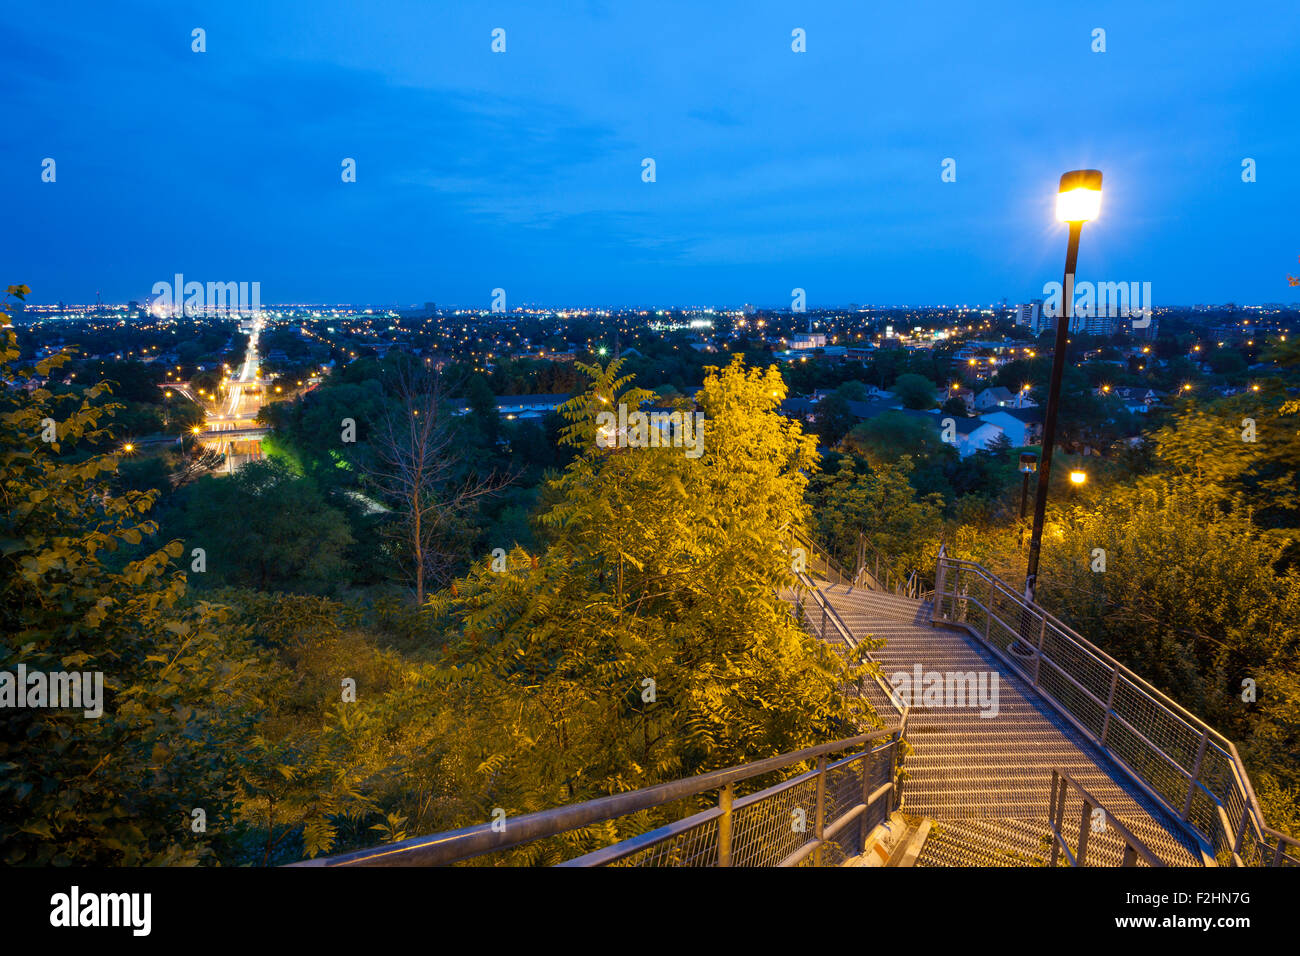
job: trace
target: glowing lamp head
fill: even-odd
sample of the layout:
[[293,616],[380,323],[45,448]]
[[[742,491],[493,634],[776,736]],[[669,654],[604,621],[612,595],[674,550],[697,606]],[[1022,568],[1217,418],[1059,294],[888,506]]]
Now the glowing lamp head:
[[1077,170],[1066,173],[1061,177],[1056,211],[1058,220],[1073,223],[1082,223],[1096,218],[1100,209],[1102,174],[1100,170]]
[[1019,470],[1026,475],[1037,471],[1038,458],[1036,454],[1031,452],[1022,452],[1019,458]]
[[1087,482],[1087,475],[1085,472],[1078,470],[1072,470],[1070,473],[1070,480],[1073,485],[1080,486]]

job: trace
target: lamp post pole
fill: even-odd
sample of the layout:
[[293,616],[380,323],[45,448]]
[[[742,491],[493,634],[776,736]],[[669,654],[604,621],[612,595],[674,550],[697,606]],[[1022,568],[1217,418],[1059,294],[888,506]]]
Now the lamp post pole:
[[1069,330],[1069,322],[1073,312],[1073,292],[1079,240],[1083,222],[1070,222],[1068,243],[1061,302],[1058,316],[1048,400],[1045,414],[1044,429],[1025,587],[1025,599],[1032,604],[1035,599],[1042,536],[1060,400],[1060,391],[1064,368]]
[[1024,525],[1026,513],[1029,478],[1029,473],[1027,470],[1023,472],[1022,497],[1020,511],[1020,519],[1019,546],[1023,546],[1023,539]]
[[1025,451],[1020,454],[1019,465],[1023,480],[1022,485],[1022,493],[1018,529],[1018,548],[1023,548],[1027,500],[1030,474],[1034,473],[1037,469],[1038,461],[1038,455],[1032,452]]
[[1035,601],[1042,535],[1051,468],[1070,321],[1073,314],[1073,290],[1079,241],[1083,223],[1096,216],[1100,205],[1102,174],[1097,170],[1074,170],[1061,176],[1056,216],[1070,225],[1060,307],[1057,324],[1051,378],[1045,417],[1033,524],[1025,585],[1025,599],[1031,603]]

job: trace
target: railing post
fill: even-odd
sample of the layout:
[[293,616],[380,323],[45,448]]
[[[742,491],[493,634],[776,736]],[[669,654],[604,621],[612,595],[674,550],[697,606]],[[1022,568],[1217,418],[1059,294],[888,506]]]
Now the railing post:
[[[870,779],[869,772],[872,759],[870,749],[862,757],[861,778],[861,795],[860,802],[865,806],[867,800],[870,795]],[[864,854],[867,850],[866,842],[870,832],[868,817],[868,813],[865,809],[860,817],[859,836],[859,853]]]
[[[1046,614],[1044,611],[1041,618],[1040,631],[1037,642],[1032,681],[1032,686],[1037,687],[1039,679],[1041,662],[1047,622]],[[1032,605],[1028,609],[1032,611]]]
[[1181,818],[1185,821],[1189,819],[1194,794],[1208,743],[1209,733],[1207,729],[1202,735],[1193,768],[1188,781],[1188,790]]
[[1110,721],[1113,709],[1115,696],[1119,677],[1119,668],[1117,664],[1113,666],[1113,673],[1110,685],[1099,743],[1104,748],[1107,736]]
[[1085,796],[1083,804],[1076,857],[1076,865],[1081,868],[1085,865],[1086,852],[1088,835],[1090,831],[1090,822],[1092,806]]
[[[1050,866],[1055,867],[1059,858],[1060,842],[1062,835],[1065,789],[1065,781],[1055,769],[1052,773],[1051,795],[1049,805],[1049,818],[1053,831],[1052,849],[1050,861]],[[1060,792],[1058,798],[1058,783]]]
[[994,585],[991,576],[988,580],[988,589],[985,604],[985,613],[986,617],[985,628],[985,642],[992,645],[991,636],[993,617],[993,598],[995,591]]
[[1239,854],[1247,825],[1249,812],[1249,804],[1244,802],[1242,813],[1241,820],[1238,826],[1232,848],[1234,855]]
[[818,867],[823,866],[823,846],[825,799],[825,786],[827,761],[824,754],[818,757],[817,768],[817,787],[815,827],[814,837],[817,841],[817,845],[813,852],[813,866]]
[[931,611],[931,621],[937,619],[944,620],[943,602],[945,589],[946,565],[942,546],[941,546],[936,565],[936,582]]
[[731,867],[732,834],[734,793],[734,784],[729,783],[720,791],[719,806],[722,812],[718,822],[718,867]]

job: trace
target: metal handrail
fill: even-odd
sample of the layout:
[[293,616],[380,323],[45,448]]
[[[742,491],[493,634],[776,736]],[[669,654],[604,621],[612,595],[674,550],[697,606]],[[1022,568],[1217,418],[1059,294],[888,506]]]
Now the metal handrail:
[[[1054,839],[1050,861],[1050,866],[1056,866],[1061,850],[1071,866],[1082,867],[1086,865],[1089,832],[1092,828],[1092,811],[1099,809],[1104,813],[1105,829],[1116,831],[1125,844],[1120,866],[1135,866],[1139,857],[1151,867],[1165,867],[1164,863],[1114,815],[1067,771],[1061,768],[1053,770],[1048,820]],[[1071,785],[1082,796],[1082,808],[1076,850],[1072,852],[1063,834],[1064,813],[1068,789]]]
[[[857,586],[854,577],[847,574],[841,565],[830,555],[828,551],[815,541],[811,536],[797,528],[791,528],[790,532],[794,541],[804,548],[806,555],[817,561],[821,562],[822,567],[817,569],[830,583],[848,587]],[[800,570],[797,566],[796,571]]]
[[[811,856],[819,866],[826,847],[855,820],[862,820],[859,844],[865,849],[866,830],[864,814],[880,799],[896,792],[896,764],[891,770],[891,779],[871,790],[867,779],[868,758],[897,746],[897,740],[891,740],[872,749],[848,756],[828,765],[825,756],[819,756],[816,769],[783,781],[747,797],[735,799],[733,785],[724,787],[718,806],[558,865],[564,867],[585,867],[614,865],[656,848],[668,841],[681,839],[716,820],[719,834],[717,866],[735,866],[733,856],[735,815],[749,808],[775,802],[782,796],[811,782],[816,784],[814,828],[811,835],[797,847],[781,856],[775,864],[779,867],[795,866]],[[856,762],[862,762],[861,797],[829,823],[825,821],[827,780],[834,771],[851,767]]]
[[[836,637],[850,649],[859,650],[860,644],[836,608],[830,604],[807,572],[796,572],[795,576],[802,588],[802,592],[810,596],[821,612],[821,628],[817,636],[824,642],[828,642],[827,624],[834,629]],[[863,658],[872,665],[871,677],[889,701],[898,716],[900,723],[905,729],[910,713],[910,705],[902,700],[893,686],[886,681],[878,663],[865,648],[861,653]],[[802,600],[796,603],[796,610],[802,609]]]
[[912,598],[918,597],[920,583],[919,579],[920,569],[915,567],[905,578],[891,566],[888,560],[867,538],[863,532],[858,533],[857,566],[854,576],[854,586],[873,586],[874,590],[894,593]]
[[[1209,845],[1213,856],[1229,859],[1235,865],[1300,865],[1300,841],[1268,826],[1238,751],[1227,738],[1038,605],[1026,601],[1023,596],[978,563],[947,557],[942,548],[937,565],[935,597],[931,607],[932,620],[962,625],[985,643],[1061,712],[1076,727],[1130,773],[1141,786]],[[971,623],[972,608],[983,613],[983,627]],[[1170,752],[1179,737],[1183,740],[1182,756]]]
[[[720,790],[719,807],[681,820],[708,823],[714,819],[729,818],[748,803],[759,802],[789,788],[789,780],[740,801],[735,800],[735,784],[812,760],[818,760],[819,794],[824,796],[827,772],[855,760],[863,760],[863,791],[867,785],[866,766],[869,758],[893,747],[889,784],[864,795],[863,808],[852,817],[865,819],[864,809],[876,802],[883,792],[897,793],[898,747],[902,734],[901,723],[774,757],[631,791],[529,814],[499,824],[489,823],[298,863],[293,866],[428,866],[447,865],[665,805],[713,790]],[[887,738],[886,743],[827,766],[824,757]],[[821,851],[832,836],[819,814],[812,837],[818,843],[806,852]],[[718,832],[718,865],[730,865],[729,832]],[[649,845],[675,835],[660,827],[655,839],[647,842],[648,833],[634,838]],[[834,821],[841,829],[849,822],[840,817]]]

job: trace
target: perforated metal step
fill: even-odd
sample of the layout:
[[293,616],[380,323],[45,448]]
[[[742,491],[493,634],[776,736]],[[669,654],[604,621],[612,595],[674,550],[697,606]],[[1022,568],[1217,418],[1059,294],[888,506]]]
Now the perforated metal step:
[[[920,601],[888,593],[821,584],[820,589],[857,638],[884,638],[885,646],[873,653],[888,679],[900,672],[914,675],[919,663],[923,674],[984,672],[988,682],[997,674],[997,715],[982,717],[980,707],[927,706],[914,701],[907,735],[914,752],[906,758],[903,790],[906,811],[934,818],[935,826],[917,865],[987,866],[1032,864],[1039,856],[1044,860],[1052,770],[1064,767],[1165,862],[1172,865],[1201,865],[1198,846],[1166,811],[1105,758],[1089,741],[970,635],[928,624],[929,608]],[[1090,839],[1089,862],[1118,858],[1122,845],[1114,834],[1100,833]]]

